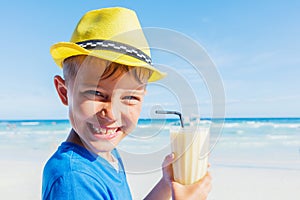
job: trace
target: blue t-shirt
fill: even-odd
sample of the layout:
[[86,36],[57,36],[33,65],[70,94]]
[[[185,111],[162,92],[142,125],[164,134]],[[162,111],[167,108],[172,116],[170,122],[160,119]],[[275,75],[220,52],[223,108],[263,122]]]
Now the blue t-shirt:
[[112,151],[113,156],[118,160],[119,166],[119,171],[116,170],[108,161],[101,157],[76,144],[68,142],[64,142],[47,162],[44,169],[43,174],[42,197],[43,200],[72,200],[87,200],[91,199],[104,200],[130,200],[132,199],[129,187],[127,181],[122,161],[116,149]]

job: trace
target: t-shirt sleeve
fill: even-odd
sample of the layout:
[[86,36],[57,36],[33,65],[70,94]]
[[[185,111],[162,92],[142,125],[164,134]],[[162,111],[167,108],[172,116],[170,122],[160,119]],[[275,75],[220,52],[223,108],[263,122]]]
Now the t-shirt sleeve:
[[103,200],[110,199],[106,188],[99,182],[94,178],[87,174],[79,172],[74,172],[65,174],[57,179],[53,183],[47,196],[42,198],[45,200],[83,200],[96,199]]

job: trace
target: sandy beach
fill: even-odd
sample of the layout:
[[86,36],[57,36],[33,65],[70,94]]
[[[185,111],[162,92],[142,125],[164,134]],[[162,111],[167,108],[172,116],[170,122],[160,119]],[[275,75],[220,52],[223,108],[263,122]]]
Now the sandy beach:
[[[220,167],[216,166],[212,166],[210,170],[213,178],[213,189],[209,197],[210,200],[263,200],[270,199],[274,200],[291,199],[300,199],[300,194],[299,188],[300,184],[300,171],[294,170],[265,169],[249,168]],[[43,164],[41,162],[23,161],[0,161],[0,187],[1,199],[11,199],[9,200],[26,199],[31,200],[40,199],[41,183],[41,176]],[[162,173],[158,171],[154,173],[144,174],[128,174],[128,178],[134,199],[142,199],[145,195],[158,180]]]
[[279,170],[269,169],[237,168],[217,168],[214,170],[212,170],[213,182],[213,189],[209,199],[214,200],[230,199],[235,200],[266,200],[273,199],[271,200],[296,199],[300,199],[300,193],[299,189],[300,183],[300,171]]
[[22,199],[26,200],[33,199],[31,200],[37,199],[41,199],[41,184],[42,170],[42,166],[40,162],[22,161],[0,161],[0,199],[9,199],[13,200]]
[[[300,193],[299,189],[300,183],[300,171],[280,170],[255,169],[220,167],[211,167],[210,171],[213,178],[213,188],[209,196],[208,200],[266,200],[270,199],[274,200],[293,199],[300,199]],[[142,199],[144,195],[148,192],[151,185],[154,185],[160,176],[160,172],[155,174],[141,175],[130,175],[129,179],[135,199]]]

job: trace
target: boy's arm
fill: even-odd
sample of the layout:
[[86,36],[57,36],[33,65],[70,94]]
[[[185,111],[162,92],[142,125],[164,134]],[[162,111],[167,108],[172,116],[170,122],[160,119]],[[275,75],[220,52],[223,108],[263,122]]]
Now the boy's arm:
[[151,191],[144,199],[145,200],[169,200],[171,196],[171,191],[170,186],[166,183],[165,182],[164,178],[161,178],[161,179],[155,186]]
[[160,180],[151,191],[144,199],[145,200],[169,200],[171,196],[171,191],[173,172],[172,167],[170,163],[172,162],[174,155],[172,154],[166,157],[162,165],[163,171],[163,176]]

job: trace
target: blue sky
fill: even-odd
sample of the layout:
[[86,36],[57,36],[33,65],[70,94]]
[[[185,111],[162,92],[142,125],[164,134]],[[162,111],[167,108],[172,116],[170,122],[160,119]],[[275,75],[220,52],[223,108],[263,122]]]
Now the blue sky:
[[[48,119],[67,118],[67,110],[59,101],[53,86],[53,76],[62,72],[56,67],[49,53],[49,47],[53,44],[60,41],[68,41],[80,17],[87,11],[104,7],[121,6],[133,9],[137,12],[143,27],[159,27],[175,30],[188,36],[203,46],[215,64],[222,78],[226,96],[226,117],[300,117],[300,36],[300,2],[292,0],[280,1],[265,0],[243,1],[229,1],[215,0],[211,1],[193,0],[180,1],[160,0],[123,1],[103,0],[74,1],[68,0],[55,0],[43,2],[29,0],[25,1],[17,0],[12,0],[3,3],[0,9],[1,36],[1,56],[0,91],[0,119]],[[163,91],[155,86],[149,86],[150,93],[141,117],[148,115],[147,105],[156,104],[157,99],[163,100],[165,104],[172,103],[171,99],[161,97]],[[204,116],[208,113],[203,103]]]

